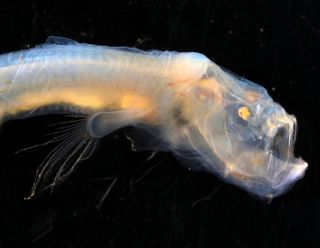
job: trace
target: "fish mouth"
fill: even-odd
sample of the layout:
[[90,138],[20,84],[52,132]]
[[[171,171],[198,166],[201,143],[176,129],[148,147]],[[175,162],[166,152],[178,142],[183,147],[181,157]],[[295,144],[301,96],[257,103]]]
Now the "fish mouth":
[[287,123],[283,123],[279,125],[271,131],[271,141],[269,147],[269,149],[274,156],[280,159],[281,159],[285,160],[290,158],[290,156],[293,156],[294,144],[295,144],[297,131],[296,119],[294,116],[290,116],[290,118],[288,122]]
[[[225,180],[242,188],[254,195],[264,199],[271,199],[288,191],[296,181],[303,177],[308,164],[300,158],[295,158],[293,153],[297,130],[296,120],[295,117],[282,112],[278,115],[271,115],[269,119],[263,120],[263,124],[257,129],[256,127],[243,130],[239,128],[234,128],[228,121],[225,127],[224,132],[208,134],[206,127],[211,126],[213,121],[208,124],[204,122],[204,128],[199,130],[205,142],[201,143],[197,138],[189,138],[189,142],[192,142],[192,149],[197,151],[205,168],[219,175]],[[215,122],[220,119],[214,119]]]
[[273,130],[273,134],[270,142],[269,149],[267,149],[268,154],[267,165],[267,170],[269,189],[269,194],[273,196],[277,196],[282,194],[286,192],[296,181],[303,177],[304,173],[307,168],[308,164],[300,158],[295,158],[293,153],[297,130],[296,120],[294,116],[289,116],[289,122],[283,123]]
[[251,193],[263,199],[270,200],[287,192],[293,185],[297,181],[302,178],[308,166],[308,164],[300,158],[296,158],[293,153],[297,127],[295,117],[289,116],[291,122],[281,123],[276,125],[272,125],[273,129],[266,135],[264,140],[269,142],[255,149],[247,147],[249,149],[243,149],[238,157],[238,161],[241,161],[235,170],[231,170],[232,181],[248,190]]

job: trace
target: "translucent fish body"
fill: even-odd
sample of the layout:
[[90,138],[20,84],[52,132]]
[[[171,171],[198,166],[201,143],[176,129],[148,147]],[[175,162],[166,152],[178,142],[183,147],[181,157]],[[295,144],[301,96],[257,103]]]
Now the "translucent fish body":
[[63,179],[72,172],[79,159],[69,159],[75,154],[82,156],[90,150],[92,142],[120,128],[131,127],[128,136],[133,143],[133,148],[138,150],[170,151],[186,166],[211,172],[225,180],[259,196],[270,198],[282,194],[297,180],[302,177],[308,164],[299,158],[295,158],[293,153],[296,133],[296,118],[288,114],[279,104],[275,103],[264,88],[243,78],[238,77],[223,69],[202,54],[192,52],[146,51],[122,47],[112,47],[81,44],[62,38],[50,37],[49,42],[31,49],[0,55],[0,120],[29,117],[40,114],[61,113],[81,113],[87,115],[81,127],[69,136],[69,141],[74,138],[73,146],[68,143],[55,151],[39,169],[33,191],[37,189],[41,181],[54,171],[55,177],[51,184]]

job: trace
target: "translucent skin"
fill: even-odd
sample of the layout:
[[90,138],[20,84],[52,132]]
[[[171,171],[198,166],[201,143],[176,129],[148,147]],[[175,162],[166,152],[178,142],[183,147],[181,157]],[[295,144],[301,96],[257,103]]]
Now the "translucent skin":
[[[274,102],[263,87],[227,72],[203,55],[198,53],[187,53],[152,51],[145,52],[137,49],[108,47],[83,44],[61,38],[53,38],[56,44],[47,44],[28,50],[11,53],[0,56],[0,119],[21,118],[42,114],[61,112],[82,113],[88,116],[84,122],[85,128],[82,134],[96,140],[122,127],[133,126],[127,136],[133,143],[134,150],[165,150],[173,152],[182,163],[189,167],[213,172],[224,180],[236,185],[258,196],[270,198],[282,194],[297,180],[303,176],[308,164],[301,159],[295,158],[293,153],[296,131],[296,120],[294,116],[287,114],[281,106]],[[41,170],[36,179],[36,183],[47,175]],[[36,111],[44,106],[55,106],[41,111]]]

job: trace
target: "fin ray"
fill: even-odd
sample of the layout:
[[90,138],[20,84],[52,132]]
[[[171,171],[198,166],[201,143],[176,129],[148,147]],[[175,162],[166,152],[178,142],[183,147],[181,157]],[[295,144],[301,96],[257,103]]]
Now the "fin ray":
[[90,157],[96,147],[98,140],[89,136],[86,129],[88,118],[78,122],[77,124],[72,121],[71,125],[67,125],[64,129],[60,130],[60,135],[52,139],[51,141],[44,143],[45,144],[60,142],[44,159],[40,166],[38,168],[33,186],[32,185],[31,193],[28,199],[36,194],[41,192],[48,188],[52,189],[67,179],[82,161]]

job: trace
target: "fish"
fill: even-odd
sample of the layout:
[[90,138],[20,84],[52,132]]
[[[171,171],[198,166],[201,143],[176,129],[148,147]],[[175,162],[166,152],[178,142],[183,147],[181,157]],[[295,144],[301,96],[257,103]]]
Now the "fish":
[[60,114],[68,114],[72,116],[81,116],[80,120],[65,124],[66,128],[56,135],[52,141],[59,143],[47,156],[37,170],[30,197],[48,188],[52,188],[66,180],[83,160],[91,156],[101,138],[122,129],[136,151],[171,152],[181,164],[191,169],[210,172],[227,182],[245,190],[251,194],[268,200],[287,192],[296,181],[303,177],[308,165],[302,158],[295,157],[294,148],[297,132],[297,122],[295,116],[289,114],[271,98],[266,89],[221,67],[201,53],[152,50],[144,51],[136,48],[107,46],[79,43],[69,38],[50,36],[45,43],[26,50],[12,52],[0,55],[0,124],[7,120],[29,118],[37,115]]

